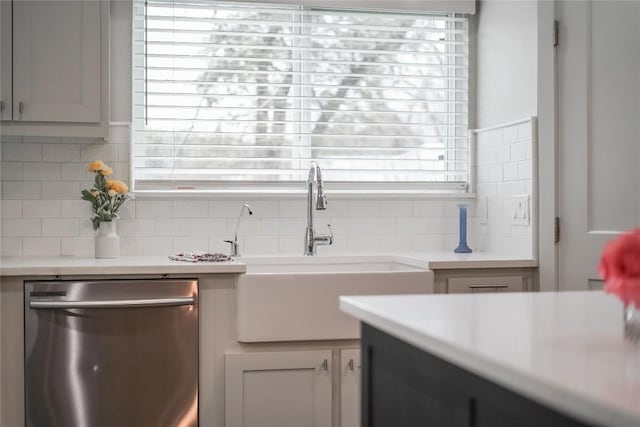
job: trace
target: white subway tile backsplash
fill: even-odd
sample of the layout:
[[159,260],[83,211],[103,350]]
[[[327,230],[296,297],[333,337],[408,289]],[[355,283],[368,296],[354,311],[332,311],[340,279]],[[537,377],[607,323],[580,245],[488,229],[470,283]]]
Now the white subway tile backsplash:
[[162,255],[167,256],[173,252],[173,244],[172,237],[168,236],[163,236],[157,237],[136,237],[136,255],[143,256],[155,256]]
[[212,234],[224,234],[232,236],[236,229],[239,236],[252,235],[250,236],[260,235],[262,228],[262,220],[254,217],[243,217],[240,222],[239,227],[237,218],[219,219],[207,219],[207,227],[212,227]]
[[390,201],[380,201],[380,216],[387,217],[407,217],[413,215],[413,201],[401,201],[394,200]]
[[[429,223],[427,229],[427,234],[447,234],[456,233],[459,228],[459,218],[453,217],[436,217],[432,218],[429,218]],[[468,226],[472,222],[468,220]],[[469,232],[468,235],[472,235]]]
[[504,128],[504,137],[503,142],[509,144],[515,142],[518,140],[518,130],[516,125],[511,125],[513,126],[508,126]]
[[490,164],[488,168],[488,181],[493,182],[495,182],[502,181],[504,176],[506,180],[506,175],[503,175],[503,165],[501,164]]
[[[477,190],[479,198],[487,200],[487,217],[471,221],[469,234],[475,236],[477,244],[476,249],[500,253],[520,254],[524,256],[532,256],[532,241],[531,226],[512,226],[514,205],[513,196],[526,194],[533,198],[532,189],[533,166],[532,155],[533,140],[532,121],[519,124],[502,127],[502,135],[496,135],[494,131],[478,134],[477,139],[479,152],[477,170],[478,183]],[[479,154],[488,147],[495,147],[498,153],[494,163]],[[446,234],[445,245],[449,245],[453,242],[455,234]]]
[[[349,217],[347,220],[347,225],[348,229],[347,233],[352,235],[359,234],[388,234],[396,232],[396,218],[380,217],[373,218],[361,217]],[[315,228],[317,232],[323,233],[327,233],[325,225],[318,223]],[[412,220],[415,218],[405,218],[408,220]]]
[[512,153],[511,146],[507,144],[505,144],[498,146],[496,150],[497,154],[495,161],[497,163],[505,163],[511,161],[511,160]]
[[17,256],[22,256],[22,244],[23,238],[21,237],[14,238],[6,237],[0,237],[0,256],[6,257]]
[[91,162],[97,160],[101,160],[106,163],[112,163],[117,161],[118,157],[118,153],[117,144],[115,144],[104,142],[92,142],[92,143],[80,145],[80,160],[83,162]]
[[27,143],[21,142],[19,143],[2,143],[2,157],[3,161],[35,162],[42,161],[42,145],[33,143]]
[[23,181],[2,181],[2,198],[5,200],[28,200],[41,199],[42,193],[42,183],[35,181],[31,182]]
[[512,162],[514,163],[507,163],[503,165],[503,177],[504,181],[510,181],[517,180],[518,178],[518,163]]
[[425,234],[428,233],[428,226],[429,222],[439,217],[413,217],[411,218],[397,218],[396,231],[397,234],[402,235]]
[[[253,201],[249,203],[253,212],[253,216],[257,218],[278,218],[280,215],[280,205],[279,201]],[[238,215],[240,210],[241,206],[238,206]]]
[[528,180],[532,178],[532,161],[530,160],[525,160],[518,163],[518,179],[523,180]]
[[26,181],[60,181],[62,178],[62,169],[61,164],[47,163],[40,163],[42,162],[32,163],[28,162],[23,164],[23,179]]
[[21,136],[21,141],[25,143],[48,144],[58,144],[62,141],[60,137],[40,136],[31,136],[27,135],[22,137]]
[[42,147],[42,161],[47,162],[63,162],[61,163],[77,162],[81,162],[80,149],[80,145],[76,144],[44,144]]
[[129,236],[152,236],[155,234],[154,219],[146,218],[121,218],[118,222],[118,226],[117,224],[119,234]]
[[209,205],[208,201],[180,200],[176,200],[178,201],[173,201],[173,217],[178,218],[205,218],[209,216]]
[[18,180],[23,180],[23,164],[19,162],[11,162],[3,161],[0,165],[0,176],[2,181],[13,180],[13,181]]
[[26,200],[22,202],[22,218],[56,218],[61,216],[61,202],[58,200]]
[[42,235],[45,237],[64,237],[68,236],[71,237],[79,235],[79,219],[42,219]]
[[420,217],[445,216],[445,201],[413,201],[413,216]]
[[205,235],[200,236],[179,236],[173,238],[173,247],[172,252],[173,254],[182,253],[189,251],[208,251],[209,245],[209,238]]
[[173,206],[171,201],[165,200],[161,201],[141,200],[136,200],[136,216],[139,218],[171,218],[173,211]]
[[381,247],[381,239],[380,235],[372,234],[367,235],[356,235],[350,236],[347,242],[347,250],[355,252],[377,252],[384,248]]
[[61,200],[60,203],[60,217],[65,218],[89,218],[91,214],[91,205],[89,202],[82,200]]
[[88,237],[67,237],[61,240],[61,255],[66,256],[80,256],[89,257],[93,256],[94,252],[94,238]]
[[532,123],[533,122],[529,121],[528,122],[518,125],[517,130],[518,139],[523,140],[530,140],[533,138],[532,131]]
[[[113,166],[115,178],[127,180],[129,175],[129,128],[117,126],[108,142],[94,139],[64,138],[1,138],[15,147],[3,148],[3,154],[9,153],[12,159],[2,158],[3,217],[3,250],[15,254],[92,256],[95,232],[92,228],[90,204],[79,199],[80,190],[92,186],[93,175],[86,170],[88,161],[100,159]],[[301,254],[306,223],[306,196],[302,194],[295,198],[244,200],[235,198],[214,200],[165,198],[132,200],[120,209],[121,255],[163,255],[186,250],[205,250],[228,253],[230,246],[222,241],[231,238],[243,203],[250,203],[255,215],[243,217],[238,233],[243,254]],[[474,230],[474,200],[345,199],[333,197],[329,190],[327,211],[314,211],[316,233],[328,233],[326,223],[331,223],[335,236],[335,245],[319,247],[317,252],[328,255],[348,252],[388,252],[422,250],[452,250],[451,241],[457,240],[458,203],[469,203],[469,239],[472,246],[475,235],[491,229],[490,224]],[[527,143],[517,132],[498,129],[478,135],[478,193],[503,203],[510,190],[532,187],[519,180],[519,162],[531,159],[511,160],[512,150],[516,152],[515,158],[521,158],[520,147],[511,147],[505,138],[515,139],[513,143]],[[504,162],[516,164],[515,179],[504,183]],[[503,239],[514,239],[509,228]]]
[[436,251],[449,250],[452,248],[445,248],[444,241],[444,235],[433,234],[431,235],[413,235],[413,251]]
[[49,182],[45,181],[42,184],[42,195],[48,199],[77,200],[81,195],[80,186],[78,182],[57,182],[53,181]]
[[86,163],[61,163],[62,171],[62,181],[78,181],[83,182],[83,188],[88,188],[92,186],[94,178],[94,174],[88,171]]
[[2,200],[0,203],[0,218],[4,219],[11,218],[22,218],[22,206],[23,202],[19,200]]
[[409,252],[413,250],[413,236],[407,235],[390,234],[388,235],[380,235],[380,247],[381,251],[393,253],[394,252]]
[[374,217],[380,215],[380,201],[358,200],[353,201],[349,201],[347,208],[347,215],[351,217]]
[[510,144],[511,161],[521,161],[527,159],[527,152],[531,145],[526,142],[520,142],[516,143]]
[[242,254],[251,255],[274,254],[279,252],[279,240],[278,236],[261,236],[252,236],[249,238],[245,237],[243,240],[243,247],[240,248]]
[[61,238],[35,238],[27,237],[23,239],[23,256],[57,256],[61,254]]

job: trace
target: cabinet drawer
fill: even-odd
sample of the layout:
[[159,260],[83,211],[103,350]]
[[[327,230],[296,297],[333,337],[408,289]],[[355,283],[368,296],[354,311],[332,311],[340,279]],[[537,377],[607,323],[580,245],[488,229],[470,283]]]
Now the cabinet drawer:
[[447,278],[447,293],[485,293],[508,292],[521,292],[525,290],[524,281],[524,276],[511,276],[461,277]]

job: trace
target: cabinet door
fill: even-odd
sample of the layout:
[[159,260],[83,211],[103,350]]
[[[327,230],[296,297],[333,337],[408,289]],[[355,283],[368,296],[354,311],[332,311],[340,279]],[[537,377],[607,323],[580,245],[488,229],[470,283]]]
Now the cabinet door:
[[520,292],[524,291],[524,278],[521,276],[504,276],[500,277],[497,276],[493,277],[469,277],[449,278],[447,282],[447,289],[448,293],[486,293],[509,292]]
[[360,427],[360,404],[361,372],[360,349],[340,350],[341,371],[340,375],[341,389],[341,393],[340,397],[341,403],[341,427]]
[[0,1],[0,120],[11,120],[12,104],[12,12],[12,1]]
[[23,121],[56,122],[99,122],[101,101],[101,1],[85,1],[57,0],[47,1],[13,0],[13,119]]
[[307,351],[231,354],[225,355],[225,427],[330,427],[332,415],[331,400],[331,364],[332,355],[330,349],[320,351]]

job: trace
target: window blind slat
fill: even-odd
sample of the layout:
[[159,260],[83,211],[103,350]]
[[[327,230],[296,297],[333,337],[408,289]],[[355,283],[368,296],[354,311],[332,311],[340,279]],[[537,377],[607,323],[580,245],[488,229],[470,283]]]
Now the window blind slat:
[[442,191],[432,183],[453,183],[449,190],[463,191],[470,174],[468,138],[468,19],[450,14],[426,14],[327,10],[267,4],[244,4],[211,0],[134,0],[134,127],[133,180],[148,190],[163,182],[195,184],[199,188],[226,182],[292,182],[305,180],[310,162],[319,161],[327,182],[396,182],[417,183]]

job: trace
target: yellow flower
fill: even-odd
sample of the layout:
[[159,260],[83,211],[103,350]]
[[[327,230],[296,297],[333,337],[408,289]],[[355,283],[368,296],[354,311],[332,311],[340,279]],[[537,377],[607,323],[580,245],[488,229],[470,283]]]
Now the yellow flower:
[[109,176],[112,175],[113,171],[112,168],[109,167],[105,165],[103,169],[100,170],[101,175],[105,176]]
[[107,189],[117,191],[115,192],[123,194],[128,192],[129,190],[128,186],[123,182],[118,180],[107,180],[105,184]]
[[108,192],[108,195],[111,197],[115,197],[116,193],[117,194],[115,190],[114,189],[110,189]]
[[93,197],[97,197],[99,193],[100,192],[96,189],[91,190],[90,192]]
[[106,166],[101,160],[97,160],[95,161],[90,163],[88,169],[90,172],[94,172],[99,171],[105,168]]

